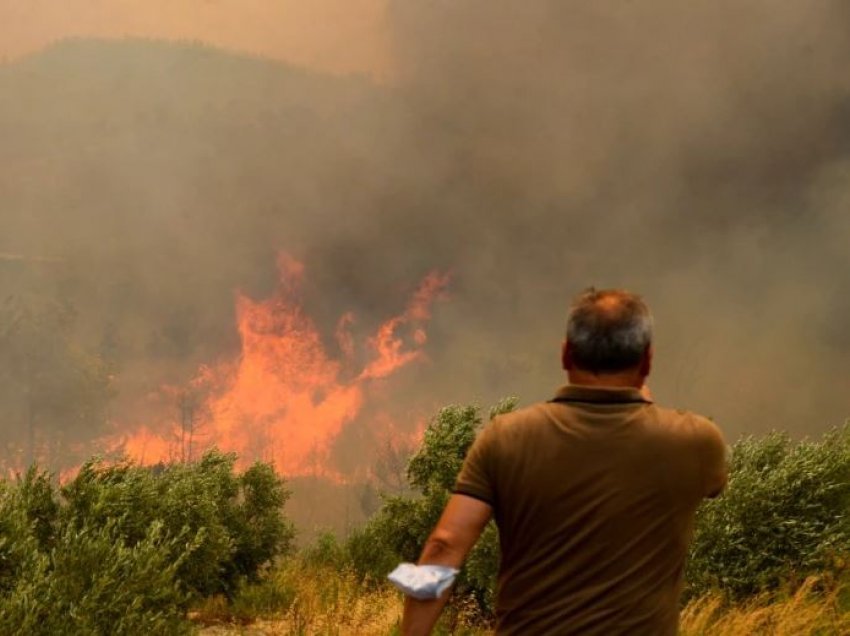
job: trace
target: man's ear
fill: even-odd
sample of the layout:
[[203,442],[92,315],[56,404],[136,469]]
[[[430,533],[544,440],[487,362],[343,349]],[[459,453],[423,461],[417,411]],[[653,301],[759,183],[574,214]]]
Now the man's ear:
[[644,353],[641,360],[640,367],[640,372],[641,376],[645,378],[650,374],[652,367],[654,352],[652,345],[648,345]]
[[572,354],[571,349],[569,342],[566,339],[562,344],[561,351],[561,355],[562,367],[565,371],[569,371],[573,366]]

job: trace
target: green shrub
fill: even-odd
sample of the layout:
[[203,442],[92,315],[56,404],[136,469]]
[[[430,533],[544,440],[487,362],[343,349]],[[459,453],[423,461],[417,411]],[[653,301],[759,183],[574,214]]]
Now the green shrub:
[[348,555],[345,547],[336,537],[332,532],[329,531],[320,533],[312,545],[310,545],[301,551],[301,558],[305,566],[313,568],[327,567],[333,569],[340,570],[346,567],[348,563]]
[[14,590],[24,573],[34,570],[42,552],[33,523],[22,500],[20,489],[16,485],[0,481],[0,595],[5,595]]
[[13,492],[17,502],[32,530],[33,537],[37,542],[40,550],[45,551],[50,550],[54,544],[60,507],[57,501],[49,473],[41,471],[35,466],[31,466],[18,483],[17,487]]
[[231,499],[229,513],[223,521],[233,541],[233,556],[224,573],[228,582],[244,576],[248,581],[256,581],[262,566],[271,563],[274,558],[288,554],[292,551],[295,532],[293,525],[283,517],[283,508],[291,493],[285,489],[283,480],[275,473],[271,465],[257,462],[237,478],[238,493],[236,499]]
[[291,549],[293,527],[283,516],[283,506],[289,494],[271,466],[256,464],[241,474],[234,472],[235,456],[212,451],[197,463],[149,468],[126,463],[107,465],[95,460],[84,465],[75,479],[58,490],[52,483],[50,475],[33,468],[15,482],[0,481],[0,634],[93,634],[183,633],[189,629],[184,617],[190,601],[219,593],[232,595],[248,581],[258,580],[262,567]]
[[74,528],[102,527],[114,523],[116,531],[126,544],[133,545],[142,539],[152,521],[161,522],[168,537],[185,536],[197,544],[193,553],[183,560],[177,574],[178,580],[197,597],[219,593],[232,594],[242,578],[255,578],[261,566],[290,549],[294,531],[281,512],[289,494],[280,479],[269,465],[256,464],[239,476],[234,471],[235,455],[210,451],[197,463],[148,468],[129,464],[107,465],[94,461],[85,464],[75,479],[62,489],[64,522]]
[[[184,558],[192,554],[196,545],[183,543],[179,538],[166,538],[161,523],[152,524],[142,539],[132,546],[125,545],[115,522],[99,528],[76,529],[69,526],[58,534],[55,547],[48,553],[32,551],[12,588],[0,598],[0,633],[38,635],[68,634],[91,635],[133,635],[143,633],[174,634],[188,633],[189,625],[184,619],[186,596],[176,579],[176,572]],[[181,553],[182,557],[172,558],[174,553]]]
[[837,558],[846,557],[850,549],[850,427],[828,433],[819,441],[792,442],[786,434],[774,433],[762,438],[745,438],[734,446],[728,488],[722,496],[703,505],[698,512],[695,535],[686,572],[689,595],[700,595],[716,588],[733,597],[739,598],[776,588],[786,582],[802,581],[809,574],[821,574],[831,568]]
[[[427,427],[421,447],[408,464],[407,478],[416,495],[412,496],[398,495],[385,498],[381,509],[363,528],[352,533],[346,544],[347,553],[355,571],[366,580],[381,581],[401,561],[416,561],[428,536],[437,522],[448,499],[466,454],[482,424],[480,409],[474,406],[450,406],[440,410]],[[492,522],[487,527],[471,553],[457,580],[452,598],[453,612],[488,617],[493,609],[495,583],[499,561],[498,534]],[[490,410],[490,417],[513,410],[518,400],[511,398],[502,401]]]

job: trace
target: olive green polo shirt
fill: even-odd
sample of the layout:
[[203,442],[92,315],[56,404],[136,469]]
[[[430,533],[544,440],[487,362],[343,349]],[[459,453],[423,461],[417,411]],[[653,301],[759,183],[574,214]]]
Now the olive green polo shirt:
[[720,430],[708,419],[689,412],[661,408],[643,397],[637,389],[572,386],[561,388],[553,400],[497,417],[485,426],[469,451],[454,491],[490,503],[500,534],[502,556],[496,609],[498,634],[609,636],[620,634],[658,636],[677,633],[678,603],[683,581],[683,569],[697,506],[705,497],[716,495],[726,482],[725,444]]

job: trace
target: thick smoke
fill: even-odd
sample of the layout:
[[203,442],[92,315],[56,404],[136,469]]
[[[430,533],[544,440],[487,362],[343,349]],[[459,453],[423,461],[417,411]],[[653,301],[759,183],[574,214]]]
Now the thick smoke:
[[848,216],[841,206],[847,169],[850,41],[846,5],[836,2],[807,6],[769,2],[481,2],[392,4],[401,82],[416,128],[399,146],[399,160],[410,169],[414,205],[427,208],[423,215],[386,214],[384,242],[397,246],[392,261],[427,258],[435,252],[455,262],[459,273],[459,297],[447,313],[440,364],[451,370],[446,382],[487,394],[516,390],[526,399],[544,397],[557,378],[556,347],[567,297],[586,285],[631,287],[645,294],[656,312],[658,349],[654,389],[659,400],[700,410],[716,418],[733,435],[777,427],[803,433],[841,422],[846,416],[848,340],[842,329],[847,313]]
[[[76,338],[104,356],[117,377],[112,417],[159,383],[186,381],[198,364],[234,355],[233,290],[261,298],[275,288],[274,254],[282,249],[306,261],[309,305],[333,348],[333,326],[343,311],[354,310],[362,335],[400,309],[420,278],[433,268],[452,271],[451,300],[438,306],[428,338],[429,363],[407,369],[391,386],[396,418],[411,418],[448,401],[484,403],[515,393],[525,402],[547,398],[562,378],[557,361],[568,299],[586,286],[625,286],[645,294],[657,318],[657,357],[653,388],[657,400],[711,414],[731,436],[779,427],[801,435],[844,421],[850,340],[843,327],[848,315],[850,128],[847,74],[850,52],[849,10],[840,1],[782,6],[765,0],[632,3],[476,0],[455,3],[394,0],[387,9],[394,47],[394,77],[379,87],[362,78],[336,78],[188,44],[74,41],[0,68],[0,254],[0,286],[13,303],[34,294],[58,299],[74,309]],[[343,467],[369,436],[363,423],[341,435],[336,454]]]

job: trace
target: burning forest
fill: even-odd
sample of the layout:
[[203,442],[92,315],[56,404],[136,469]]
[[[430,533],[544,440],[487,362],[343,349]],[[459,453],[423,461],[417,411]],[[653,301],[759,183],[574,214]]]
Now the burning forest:
[[[144,464],[193,460],[212,446],[224,452],[235,452],[244,466],[256,461],[268,462],[286,476],[320,476],[338,480],[344,479],[329,462],[329,446],[345,426],[355,421],[368,401],[376,421],[386,428],[388,420],[380,415],[382,399],[386,399],[386,387],[375,391],[374,384],[392,382],[393,373],[426,357],[427,327],[434,303],[445,298],[448,276],[435,272],[426,275],[400,315],[388,318],[366,342],[356,342],[350,329],[357,316],[350,312],[342,315],[335,331],[335,352],[330,352],[317,328],[300,303],[305,271],[303,264],[282,253],[278,258],[279,286],[272,298],[256,301],[239,292],[236,301],[236,319],[241,347],[236,359],[202,367],[184,387],[163,387],[156,397],[174,407],[177,416],[143,424],[113,444],[132,459]],[[412,436],[411,427],[389,427],[383,435]],[[118,429],[128,430],[127,424],[115,424]],[[369,466],[359,466],[363,473]]]
[[[664,329],[652,391],[662,399],[711,415],[733,436],[778,428],[799,435],[825,430],[846,418],[847,294],[847,62],[850,58],[844,4],[829,1],[820,12],[749,2],[745,19],[729,21],[733,4],[649,2],[617,9],[593,4],[569,10],[555,2],[493,4],[477,0],[460,6],[393,1],[361,7],[374,21],[370,67],[353,76],[351,56],[269,58],[269,40],[257,51],[228,49],[211,23],[196,44],[149,32],[144,38],[74,37],[28,49],[0,64],[0,414],[0,461],[9,472],[35,461],[68,475],[92,454],[127,455],[146,464],[190,460],[210,446],[238,453],[241,461],[269,460],[287,475],[361,480],[388,438],[404,445],[441,403],[492,403],[505,395],[544,400],[562,380],[556,357],[567,299],[586,285],[625,287],[644,292]],[[798,387],[778,402],[777,385]]]

